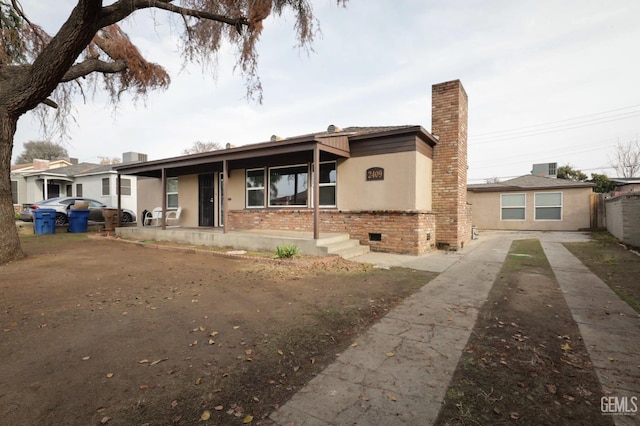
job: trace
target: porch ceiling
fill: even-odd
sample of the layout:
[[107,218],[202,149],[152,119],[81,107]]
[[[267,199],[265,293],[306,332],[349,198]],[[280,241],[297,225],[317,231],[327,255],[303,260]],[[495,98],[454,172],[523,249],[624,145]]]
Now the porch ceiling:
[[223,170],[223,161],[228,161],[228,170],[248,168],[266,167],[280,165],[311,162],[313,158],[313,152],[315,145],[319,147],[321,161],[329,161],[338,158],[345,158],[350,156],[347,144],[346,149],[342,146],[315,139],[302,139],[272,142],[214,151],[141,163],[124,164],[113,167],[120,174],[161,178],[162,170],[165,169],[167,177],[175,177],[183,175],[219,172]]

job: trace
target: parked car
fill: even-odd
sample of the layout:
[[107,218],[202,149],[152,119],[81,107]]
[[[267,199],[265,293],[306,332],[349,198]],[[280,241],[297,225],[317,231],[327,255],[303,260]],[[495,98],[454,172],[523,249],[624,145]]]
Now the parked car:
[[[88,220],[96,222],[104,222],[104,218],[102,214],[102,208],[109,207],[96,200],[80,197],[57,197],[38,202],[25,207],[20,214],[20,220],[25,221],[33,221],[33,211],[40,208],[48,208],[56,210],[55,225],[63,225],[68,223],[68,211],[73,204],[77,201],[87,201],[89,212]],[[135,213],[128,209],[121,209],[121,223],[128,223],[135,222],[136,218]]]

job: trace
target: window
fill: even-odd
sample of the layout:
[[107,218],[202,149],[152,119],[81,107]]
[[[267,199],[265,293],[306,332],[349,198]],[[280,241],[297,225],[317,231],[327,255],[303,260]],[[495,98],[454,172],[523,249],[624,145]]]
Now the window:
[[11,185],[12,201],[13,204],[18,204],[18,182],[16,181],[11,181]]
[[535,215],[535,220],[562,220],[562,193],[534,193]]
[[306,207],[308,196],[308,168],[306,164],[301,166],[275,167],[269,169],[269,206],[293,206]]
[[336,162],[329,162],[325,163],[320,163],[320,170],[319,189],[320,197],[320,207],[336,207],[336,183],[337,181]]
[[526,198],[525,194],[501,194],[501,220],[525,220],[525,208]]
[[249,208],[263,208],[265,205],[264,169],[259,169],[246,170],[246,206]]
[[72,191],[72,185],[66,185],[66,195],[67,197],[71,197],[73,196]]
[[83,184],[76,184],[76,196],[79,197],[83,197]]
[[168,178],[167,181],[167,208],[176,208],[179,206],[178,191],[178,178]]
[[103,178],[102,181],[102,195],[110,195],[110,179],[108,178]]
[[120,188],[121,194],[122,195],[129,195],[130,197],[132,191],[131,186],[131,179],[125,178],[121,178]]

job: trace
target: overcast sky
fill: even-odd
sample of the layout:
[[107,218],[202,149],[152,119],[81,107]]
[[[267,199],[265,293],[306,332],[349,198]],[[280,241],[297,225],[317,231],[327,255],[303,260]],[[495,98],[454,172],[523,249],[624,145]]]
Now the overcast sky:
[[[101,99],[85,104],[77,101],[76,124],[71,126],[71,139],[64,143],[70,156],[86,162],[98,162],[98,156],[119,157],[127,151],[146,153],[150,160],[176,156],[197,141],[239,145],[268,141],[272,134],[285,137],[325,130],[330,123],[340,127],[417,124],[431,131],[431,85],[460,78],[469,98],[469,183],[477,183],[493,177],[504,179],[529,173],[533,163],[557,162],[559,166],[568,164],[587,173],[617,174],[609,167],[616,143],[636,140],[640,131],[640,0],[595,1],[591,0],[437,0],[350,0],[344,9],[331,0],[314,0],[313,7],[323,30],[310,55],[296,49],[292,18],[268,19],[259,47],[259,70],[264,90],[264,103],[247,102],[242,77],[233,71],[233,59],[221,58],[216,79],[204,74],[196,64],[183,69],[176,39],[158,11],[155,24],[149,12],[137,12],[124,28],[148,60],[162,64],[173,77],[169,90],[151,93],[146,102],[135,104],[125,96],[116,113]],[[26,14],[54,34],[75,4],[72,0],[47,1],[21,0]],[[22,152],[23,142],[42,139],[37,122],[28,114],[19,120],[13,159]]]

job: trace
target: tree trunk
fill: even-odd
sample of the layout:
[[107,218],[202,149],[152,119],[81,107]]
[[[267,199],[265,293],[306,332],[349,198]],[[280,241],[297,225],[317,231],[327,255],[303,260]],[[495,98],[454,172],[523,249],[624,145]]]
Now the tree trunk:
[[12,152],[14,135],[16,130],[17,118],[7,112],[0,110],[0,170],[4,171],[0,175],[0,265],[4,264],[12,260],[23,257],[15,221],[12,198],[10,173]]

